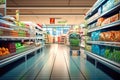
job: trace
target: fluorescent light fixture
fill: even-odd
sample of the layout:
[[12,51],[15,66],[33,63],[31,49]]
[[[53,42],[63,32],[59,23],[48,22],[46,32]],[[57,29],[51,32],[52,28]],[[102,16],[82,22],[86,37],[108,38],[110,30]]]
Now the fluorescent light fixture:
[[[34,14],[36,15],[24,15],[20,14],[20,16],[26,16],[24,17],[29,16],[54,16],[52,17],[59,16],[63,16],[61,17],[66,16],[86,16],[83,14],[76,14],[70,15],[72,14],[65,14],[67,15],[61,14],[62,15],[58,14],[60,15],[54,14],[56,15],[53,14],[47,15],[43,14],[39,15]],[[8,15],[11,16],[16,16],[14,15]]]
[[7,9],[90,9],[92,7],[7,7]]

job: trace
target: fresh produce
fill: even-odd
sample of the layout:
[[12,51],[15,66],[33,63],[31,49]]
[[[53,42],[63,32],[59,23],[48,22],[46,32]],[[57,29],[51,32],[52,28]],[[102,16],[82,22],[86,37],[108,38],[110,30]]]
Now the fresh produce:
[[8,49],[8,48],[3,47],[1,48],[0,46],[0,56],[2,56],[10,54],[9,50]]
[[107,47],[105,51],[105,57],[113,61],[120,63],[120,49],[119,48]]
[[26,46],[22,45],[22,43],[18,42],[16,44],[15,42],[16,49],[24,48]]

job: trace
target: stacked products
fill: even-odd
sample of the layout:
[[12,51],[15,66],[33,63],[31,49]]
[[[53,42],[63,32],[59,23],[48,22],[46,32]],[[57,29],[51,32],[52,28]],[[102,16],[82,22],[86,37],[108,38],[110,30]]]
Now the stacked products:
[[100,27],[105,25],[108,24],[112,23],[116,21],[120,20],[120,10],[119,13],[116,14],[110,17],[106,18],[102,17],[97,20],[98,21],[94,23],[90,25],[89,24],[89,29],[96,27]]
[[120,31],[106,31],[108,32],[104,32],[100,33],[100,40],[103,41],[109,41],[116,42],[120,42]]
[[120,49],[118,48],[111,47],[107,47],[105,51],[105,57],[109,59],[117,62],[120,63]]
[[[91,51],[93,53],[106,58],[116,62],[120,63],[120,48],[119,44],[120,40],[120,30],[119,26],[120,16],[120,0],[97,0],[97,1],[93,7],[92,9],[91,7],[90,13],[89,11],[86,17],[88,24],[88,28],[89,32],[88,30],[89,35],[87,36],[89,36],[87,39],[88,42],[86,46],[86,50]],[[89,37],[91,38],[90,40]]]
[[[10,19],[0,19],[3,20],[0,22],[0,26],[1,28],[0,28],[0,36],[13,36],[13,37],[30,37],[30,34],[29,31],[30,29],[29,29],[29,26],[24,24],[24,23],[20,22],[15,23],[15,21],[11,21]],[[5,21],[6,23],[9,23],[9,24],[5,24]],[[2,21],[4,21],[4,23]],[[9,25],[9,24],[11,24]]]

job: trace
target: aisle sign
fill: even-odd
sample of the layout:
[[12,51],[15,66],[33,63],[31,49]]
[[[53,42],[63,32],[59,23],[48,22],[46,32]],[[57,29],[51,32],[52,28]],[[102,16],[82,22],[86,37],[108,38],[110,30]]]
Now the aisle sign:
[[55,24],[55,18],[50,18],[50,24]]

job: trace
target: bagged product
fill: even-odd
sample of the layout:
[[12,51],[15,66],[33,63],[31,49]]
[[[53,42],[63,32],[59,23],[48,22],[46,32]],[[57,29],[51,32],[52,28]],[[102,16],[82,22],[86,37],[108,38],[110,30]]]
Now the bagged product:
[[105,46],[100,46],[100,56],[105,56]]
[[118,4],[119,2],[120,4],[120,0],[114,0],[114,5]]
[[110,18],[106,18],[102,23],[102,27],[103,26],[110,23]]
[[98,19],[97,22],[96,26],[101,26],[102,22],[106,19],[102,17]]
[[105,37],[105,41],[114,41],[114,35],[115,37],[114,32],[115,31],[108,31],[107,33],[106,31]]
[[101,33],[100,34],[100,39],[101,41],[105,41],[105,33],[107,32],[103,32]]
[[111,23],[116,21],[119,20],[119,14],[120,13],[116,14],[111,17],[110,16],[110,21]]
[[116,42],[120,42],[120,31],[114,31],[114,40],[112,41]]

